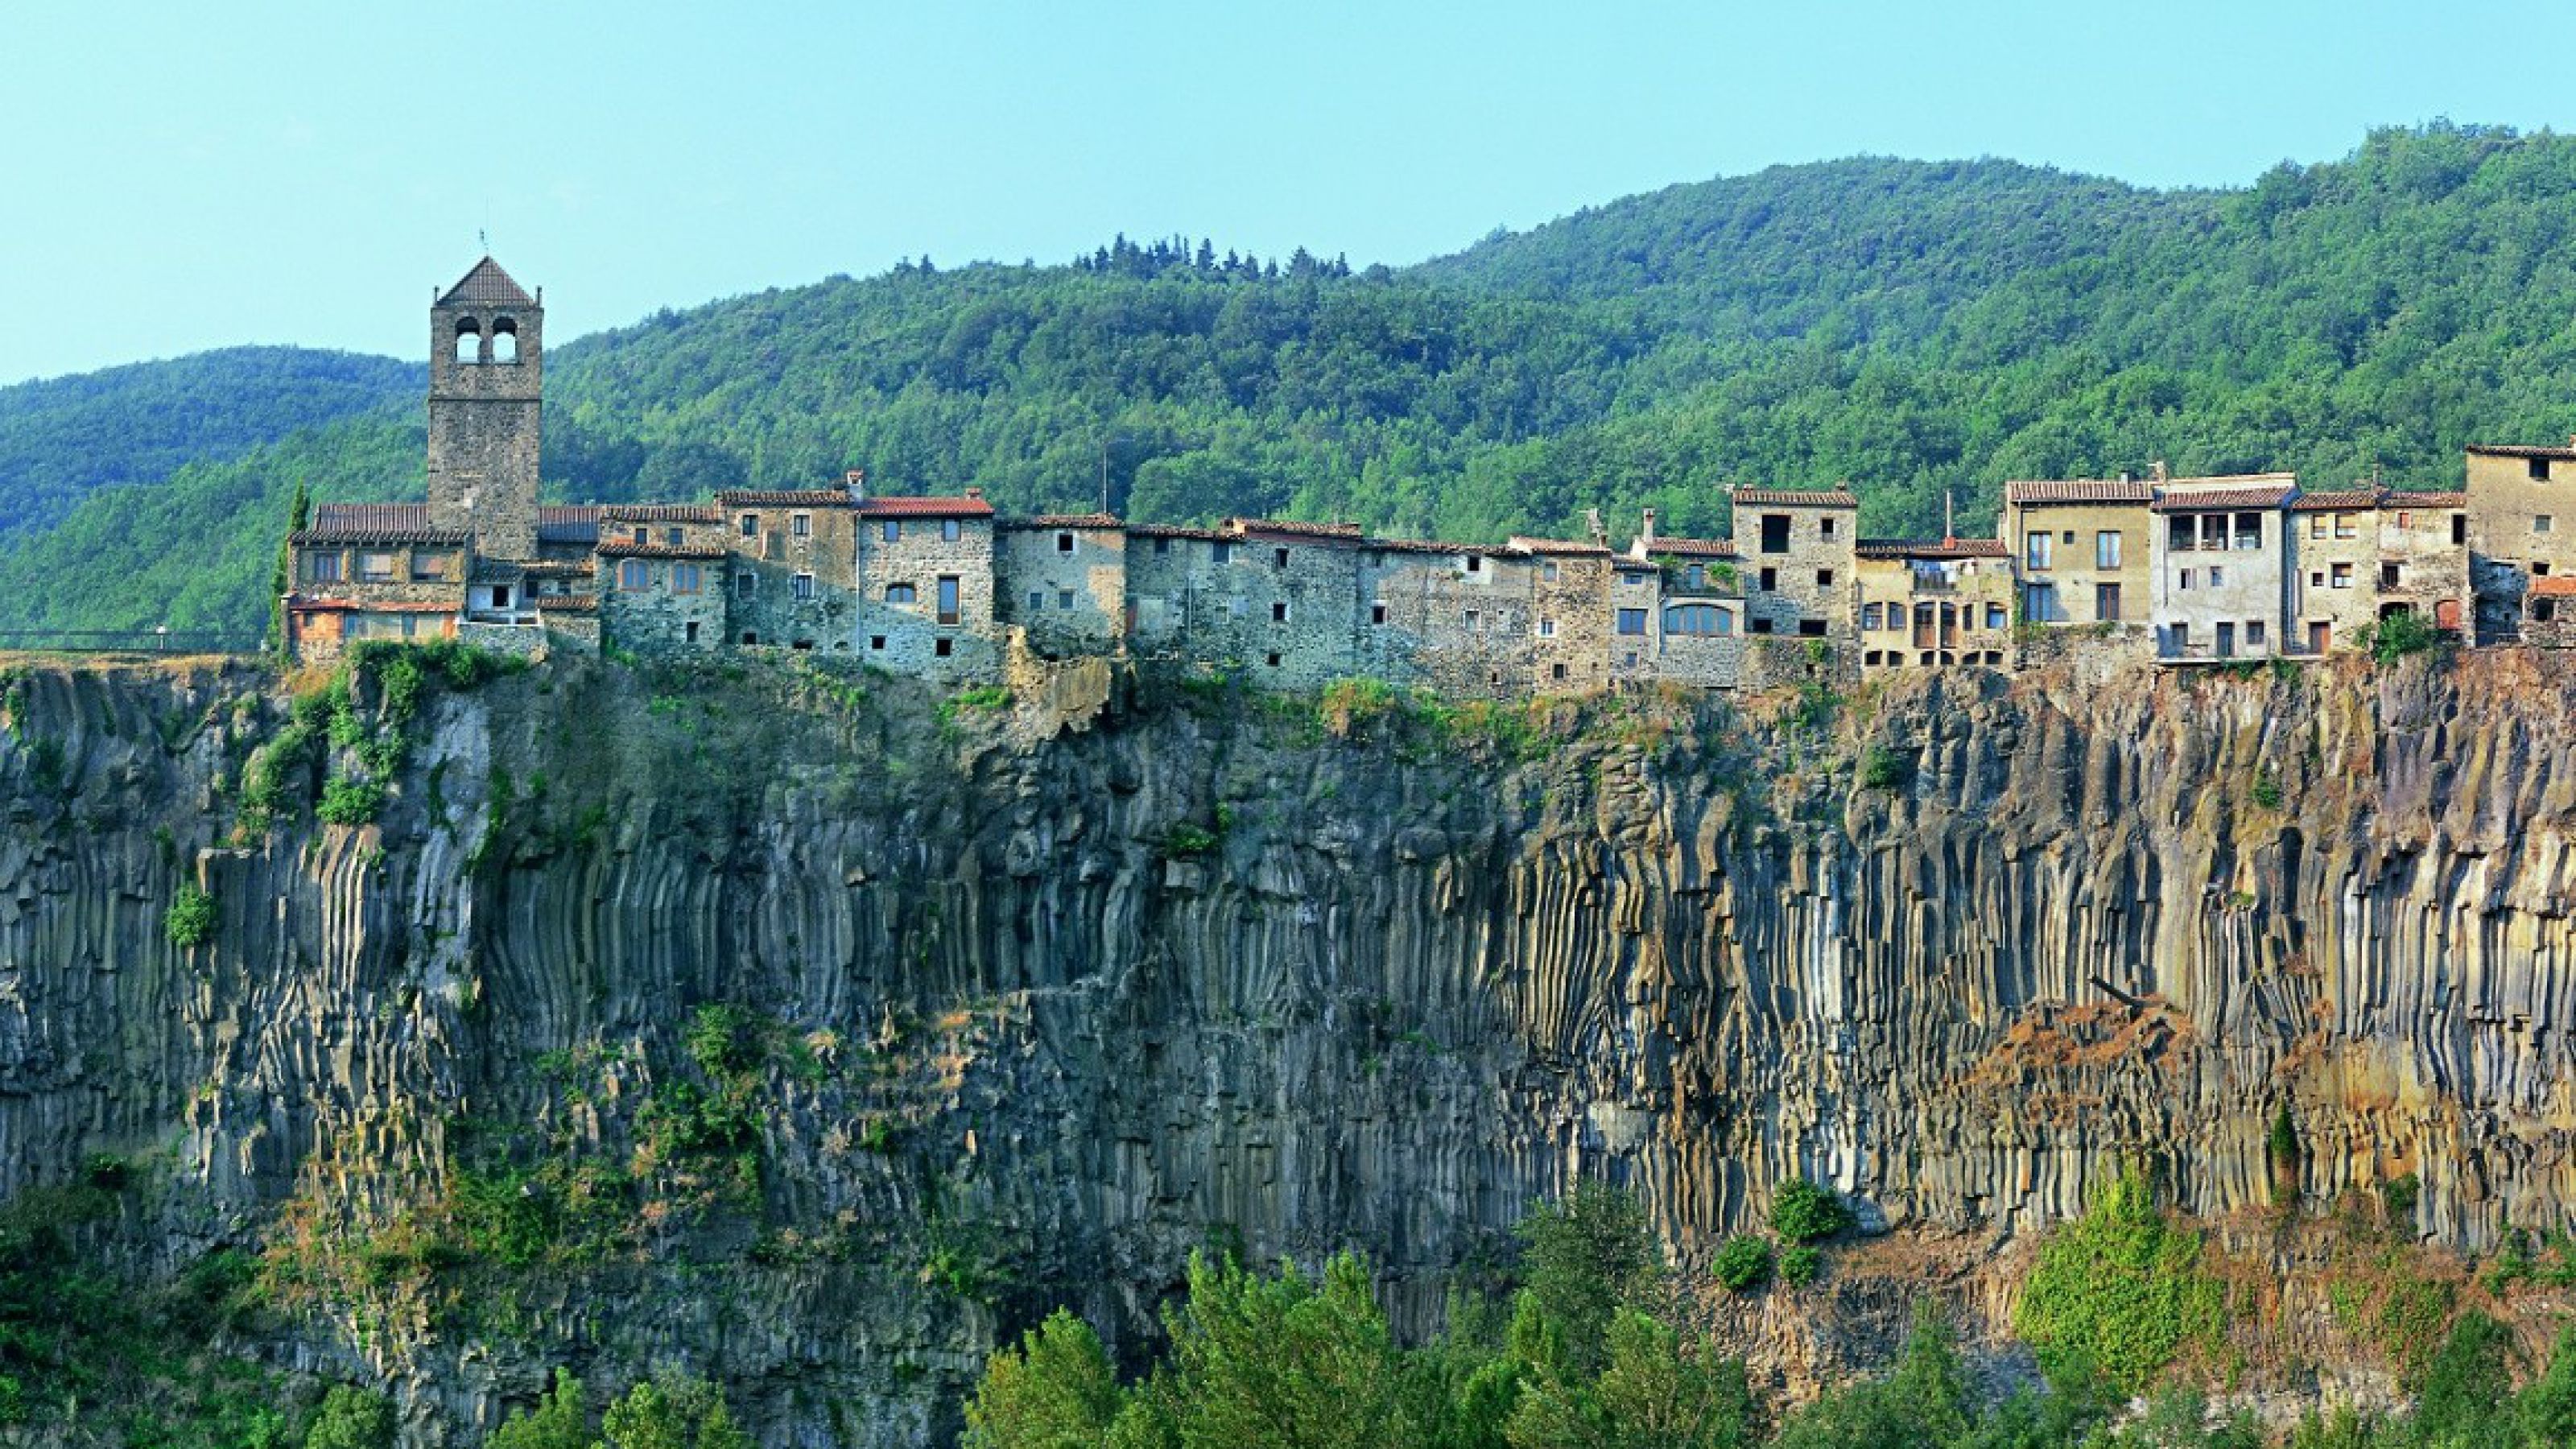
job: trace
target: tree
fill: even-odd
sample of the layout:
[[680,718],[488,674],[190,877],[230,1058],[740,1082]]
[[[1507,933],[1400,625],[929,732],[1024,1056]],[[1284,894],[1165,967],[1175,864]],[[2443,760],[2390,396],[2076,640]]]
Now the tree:
[[1754,1407],[1742,1364],[1684,1350],[1679,1335],[1652,1317],[1631,1309],[1620,1309],[1610,1322],[1604,1367],[1596,1380],[1543,1372],[1524,1391],[1510,1419],[1507,1433],[1512,1449],[1730,1449],[1751,1443]]
[[1272,1278],[1193,1255],[1187,1304],[1164,1317],[1171,1344],[1165,1372],[1148,1389],[1181,1445],[1259,1449],[1361,1449],[1400,1441],[1395,1354],[1363,1262],[1353,1254],[1331,1258],[1319,1278],[1310,1280],[1291,1265]]
[[1077,1449],[1098,1444],[1117,1419],[1124,1400],[1113,1367],[1095,1332],[1083,1320],[1060,1308],[1024,1337],[1017,1350],[1006,1347],[993,1356],[966,1411],[967,1431],[964,1443],[971,1449]]
[[664,1374],[634,1387],[602,1415],[602,1438],[607,1449],[758,1449],[754,1440],[735,1426],[719,1389],[694,1375]]
[[[291,643],[288,635],[285,596],[293,590],[293,544],[283,537],[279,543],[269,594],[269,625],[265,645],[268,652],[283,662],[287,657]],[[288,536],[303,530],[309,525],[310,499],[306,485],[299,476],[289,506]]]
[[349,1386],[335,1385],[328,1391],[304,1437],[302,1449],[394,1449],[396,1424],[392,1405],[384,1396]]
[[1784,1183],[1774,1194],[1770,1217],[1771,1226],[1784,1242],[1801,1244],[1833,1236],[1851,1228],[1856,1217],[1835,1191],[1803,1178]]
[[583,1386],[567,1369],[557,1369],[552,1392],[542,1395],[534,1410],[515,1413],[502,1424],[488,1442],[488,1449],[597,1449],[597,1441],[588,1431]]
[[1524,1245],[1523,1279],[1545,1332],[1573,1369],[1586,1373],[1599,1366],[1612,1317],[1620,1307],[1641,1306],[1657,1281],[1660,1265],[1642,1205],[1627,1191],[1598,1181],[1583,1181],[1559,1200],[1543,1205],[1523,1219],[1516,1230]]

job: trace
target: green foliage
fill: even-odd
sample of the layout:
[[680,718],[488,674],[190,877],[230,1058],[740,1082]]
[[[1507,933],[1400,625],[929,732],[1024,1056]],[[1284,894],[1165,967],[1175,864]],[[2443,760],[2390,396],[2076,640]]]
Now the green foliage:
[[2383,1209],[2392,1226],[2412,1226],[2421,1192],[2420,1176],[2410,1172],[2388,1180],[2380,1189]]
[[2016,1313],[2016,1326],[2047,1363],[2087,1363],[2123,1394],[2139,1392],[2187,1347],[2215,1345],[2220,1333],[2223,1297],[2219,1283],[2200,1268],[2200,1237],[2171,1227],[2156,1207],[2147,1181],[2135,1171],[2123,1173],[2077,1221],[2060,1227],[2044,1242]]
[[1883,746],[1873,745],[1866,750],[1861,763],[1860,782],[1863,788],[1875,790],[1898,790],[1910,783],[1914,771],[1909,758]]
[[1570,1366],[1580,1371],[1595,1368],[1613,1316],[1620,1308],[1644,1305],[1657,1284],[1662,1264],[1641,1204],[1626,1190],[1587,1178],[1557,1200],[1539,1205],[1515,1228],[1524,1248],[1520,1275],[1536,1309],[1561,1341]]
[[1811,1244],[1802,1243],[1782,1250],[1779,1262],[1779,1276],[1786,1285],[1794,1289],[1811,1286],[1821,1278],[1824,1267],[1823,1251]]
[[330,1388],[305,1433],[301,1449],[395,1449],[396,1424],[393,1406],[383,1395],[337,1384]]
[[734,1424],[721,1392],[712,1384],[694,1377],[666,1373],[636,1386],[607,1409],[602,1417],[600,1441],[604,1449],[756,1449],[755,1441]]
[[1401,1442],[1396,1354],[1363,1266],[1353,1255],[1333,1258],[1315,1280],[1289,1267],[1273,1278],[1193,1256],[1187,1302],[1164,1315],[1170,1347],[1164,1371],[1148,1390],[1178,1445],[1367,1447]]
[[1711,1258],[1711,1272],[1730,1291],[1740,1293],[1753,1291],[1770,1282],[1775,1266],[1774,1249],[1769,1240],[1756,1235],[1742,1234],[1729,1238]]
[[1774,1193],[1770,1214],[1770,1227],[1785,1243],[1807,1243],[1837,1235],[1852,1228],[1857,1221],[1852,1211],[1836,1191],[1803,1178],[1782,1184]]
[[1100,1443],[1118,1416],[1123,1399],[1114,1368],[1094,1331],[1079,1318],[1059,1308],[1039,1328],[1029,1331],[1016,1349],[1006,1346],[993,1355],[965,1412],[967,1449],[1086,1449]]
[[698,1006],[684,1029],[683,1042],[689,1057],[710,1080],[721,1081],[757,1071],[765,1061],[770,1024],[767,1019],[746,1007],[730,1003],[714,1003]]
[[2356,641],[2363,652],[2381,665],[2392,665],[2409,656],[2431,652],[2443,642],[2440,632],[2427,617],[2411,609],[2396,612],[2362,627],[2356,633]]
[[1967,1445],[1976,1422],[1975,1405],[1951,1328],[1929,1305],[1918,1310],[1907,1344],[1893,1373],[1887,1379],[1842,1386],[1787,1419],[1772,1442],[1774,1449],[1919,1449],[1926,1445]]
[[316,807],[316,817],[328,824],[353,827],[372,822],[382,810],[386,797],[384,786],[372,780],[343,776],[334,776],[326,782],[321,798]]
[[589,1432],[584,1390],[579,1380],[566,1369],[557,1368],[551,1390],[542,1395],[535,1408],[512,1413],[487,1441],[487,1449],[597,1449],[597,1442]]
[[964,689],[942,700],[938,707],[938,717],[943,725],[952,724],[962,715],[969,713],[991,713],[1007,710],[1013,701],[1009,690],[999,685],[983,685]]
[[2511,1385],[2517,1356],[2510,1331],[2482,1312],[2464,1314],[2421,1367],[2411,1384],[2418,1396],[2414,1428],[2420,1439],[2432,1445],[2489,1445],[2511,1442],[2515,1403]]
[[2255,805],[2266,810],[2278,810],[2282,808],[2284,797],[2277,773],[2267,765],[2258,774],[2251,792],[2251,797]]
[[1742,1364],[1686,1350],[1679,1335],[1650,1315],[1622,1308],[1608,1322],[1604,1367],[1591,1381],[1556,1373],[1537,1373],[1523,1390],[1505,1428],[1511,1449],[1565,1449],[1569,1446],[1670,1449],[1733,1449],[1754,1444],[1755,1409]]
[[1214,832],[1193,822],[1184,821],[1174,823],[1166,832],[1162,842],[1163,853],[1168,856],[1179,857],[1203,854],[1215,849],[1220,842],[1219,836]]
[[172,944],[182,948],[193,948],[213,940],[219,925],[219,905],[211,893],[191,882],[182,882],[176,889],[164,919],[165,935]]

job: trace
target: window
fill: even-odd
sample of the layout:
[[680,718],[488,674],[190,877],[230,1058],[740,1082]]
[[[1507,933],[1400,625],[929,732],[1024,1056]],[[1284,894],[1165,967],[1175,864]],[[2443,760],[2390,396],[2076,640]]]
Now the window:
[[2115,583],[2096,584],[2096,600],[2095,613],[2097,622],[2118,622],[2121,617],[2121,587]]
[[1776,567],[1766,566],[1759,571],[1759,588],[1766,592],[1776,592],[1778,587],[1778,575]]
[[1790,529],[1791,520],[1787,515],[1767,514],[1760,517],[1760,551],[1766,554],[1781,554],[1789,551]]
[[619,564],[618,585],[622,591],[641,591],[649,586],[649,567],[643,560],[629,559]]
[[1836,520],[1831,516],[1826,516],[1820,519],[1820,537],[1829,540],[1836,536]]
[[2244,623],[2244,640],[2249,647],[2260,647],[2266,644],[2266,623],[2260,620],[2251,620]]
[[1033,613],[1040,611],[1044,608],[1044,592],[1039,590],[1032,590],[1028,595],[1028,608]]
[[1281,655],[1274,652],[1265,655],[1266,667],[1275,668],[1280,667]]
[[1877,603],[1868,603],[1863,606],[1861,627],[1866,631],[1875,631],[1882,628],[1882,605]]
[[2357,523],[2355,514],[2348,512],[2339,512],[2334,515],[2334,538],[2341,540],[2351,540],[2357,538]]
[[2451,517],[2451,543],[2456,546],[2464,546],[2467,542],[2467,534],[2466,517],[2464,513],[2454,513]]
[[1686,588],[1695,591],[1706,588],[1706,571],[1704,565],[1693,563],[1684,570],[1684,583]]
[[2402,530],[2412,529],[2411,512],[2401,511],[2397,515],[2397,527]]
[[1554,637],[1556,632],[1556,625],[1554,619],[1543,619],[1539,621],[1538,636],[1543,639],[1550,639]]
[[1072,610],[1074,606],[1074,593],[1069,590],[1058,590],[1058,609],[1066,611]]
[[1074,533],[1068,531],[1059,531],[1056,535],[1056,551],[1060,554],[1070,555],[1075,552],[1076,545]]
[[457,555],[443,551],[416,551],[410,557],[410,577],[417,581],[448,580]]
[[939,637],[934,642],[934,653],[936,657],[943,658],[953,657],[953,640],[946,637]]
[[2099,531],[2096,535],[2096,567],[2100,569],[2116,569],[2122,566],[2123,541],[2124,535],[2121,531]]
[[1170,540],[1166,537],[1157,537],[1154,539],[1153,552],[1158,556],[1167,555],[1169,551]]
[[1227,611],[1230,617],[1241,618],[1247,613],[1248,601],[1241,597],[1233,597],[1226,600]]
[[952,542],[960,541],[962,534],[962,523],[956,519],[946,519],[941,522],[941,537],[943,541]]
[[937,622],[943,625],[955,625],[961,621],[960,597],[960,579],[956,576],[940,576],[936,582]]
[[2326,574],[2321,570],[2311,571],[2310,578],[2310,587],[2316,589],[2322,589],[2326,587]]
[[2328,522],[2325,514],[2317,514],[2311,516],[2309,533],[2312,539],[2325,539],[2328,535]]
[[2531,599],[2531,618],[2537,622],[2554,622],[2555,602],[2553,598],[2544,596]]
[[2074,529],[2064,530],[2063,542],[2071,548],[2076,542],[2077,535]]
[[1763,617],[1757,617],[1750,620],[1748,626],[1748,632],[1757,635],[1769,635],[1774,632],[1773,621]]
[[390,581],[395,574],[394,555],[389,552],[364,552],[359,555],[359,575],[362,580],[371,582]]
[[2193,516],[2177,515],[2168,519],[2168,549],[2173,552],[2187,552],[2197,548],[2197,523]]
[[1388,606],[1382,601],[1372,602],[1370,613],[1370,622],[1374,625],[1384,625],[1388,618]]
[[1483,560],[1481,556],[1469,555],[1463,559],[1464,571],[1469,574],[1477,574],[1483,571]]
[[869,648],[873,651],[883,651],[886,646],[886,637],[881,635],[872,635],[870,639]]
[[684,530],[675,526],[666,529],[665,543],[668,547],[677,548],[684,546]]
[[1625,636],[1642,636],[1646,633],[1647,611],[1641,608],[1621,608],[1616,613],[1616,633]]
[[740,515],[739,524],[741,536],[748,538],[757,537],[760,530],[760,516],[756,513],[747,512]]
[[1285,569],[1289,563],[1289,550],[1284,547],[1274,548],[1273,555],[1274,568]]
[[791,513],[791,535],[798,538],[810,538],[812,533],[812,518],[810,513],[804,512]]
[[888,605],[911,605],[918,601],[915,586],[909,583],[893,583],[886,586],[884,597]]
[[1819,618],[1801,618],[1798,622],[1798,635],[1806,637],[1823,637],[1826,632],[1826,621]]
[[2535,515],[2533,522],[2533,533],[2550,533],[2554,531],[2554,517],[2550,515]]
[[1542,562],[1542,581],[1547,582],[1557,582],[1559,578],[1559,565],[1552,561]]
[[344,556],[337,552],[306,554],[303,561],[305,581],[314,583],[337,582],[342,579]]
[[810,601],[814,596],[814,575],[809,572],[800,572],[791,577],[791,597],[798,601]]
[[2027,620],[2036,623],[2063,622],[2063,616],[2058,607],[2056,587],[2053,583],[2033,583],[2025,585],[2023,592],[2024,615]]
[[899,543],[902,536],[902,525],[900,520],[890,519],[882,523],[881,538],[886,543]]
[[2225,581],[2224,567],[2219,566],[2212,566],[2208,571],[2207,581],[2210,588],[2224,587]]
[[746,572],[736,575],[736,592],[738,597],[748,599],[756,596],[758,579],[756,575]]
[[2194,571],[2190,569],[2180,570],[2179,583],[2179,589],[2186,591],[2191,590],[2194,585]]
[[1821,569],[1816,572],[1816,583],[1819,588],[1832,588],[1835,581],[1835,572],[1830,569]]
[[2547,481],[2549,477],[2549,464],[2546,458],[2534,457],[2527,460],[2527,473],[2530,481]]
[[702,575],[701,565],[693,563],[679,563],[673,565],[671,573],[671,591],[678,594],[696,594],[701,591]]
[[1272,622],[1284,624],[1289,620],[1289,604],[1284,601],[1274,601],[1270,607],[1270,615]]
[[759,635],[754,631],[745,631],[741,636],[741,643],[747,647],[757,647],[759,640]]
[[684,628],[684,642],[693,645],[697,643],[699,638],[700,622],[695,620],[685,621]]
[[1712,604],[1684,604],[1667,607],[1664,612],[1664,632],[1668,635],[1697,636],[1720,636],[1732,633],[1732,616]]
[[1561,662],[1551,664],[1551,679],[1557,681],[1564,681],[1568,676],[1567,664]]
[[630,540],[634,545],[641,546],[647,545],[649,541],[649,529],[643,526],[636,526],[631,531]]
[[2033,532],[2026,536],[2026,567],[2044,571],[2053,567],[2054,535],[2043,532]]
[[1212,544],[1212,559],[1215,564],[1223,565],[1231,563],[1232,547],[1229,542],[1219,541]]
[[2353,565],[2346,563],[2333,563],[2330,570],[2331,588],[2339,590],[2348,589],[2352,586]]
[[2401,566],[2393,562],[2383,562],[2380,567],[2379,576],[2379,586],[2384,589],[2394,589],[2400,587]]
[[2008,626],[2007,612],[2003,605],[1989,602],[1985,607],[1985,628],[1989,630],[2003,629]]
[[1480,622],[1480,616],[1479,611],[1472,609],[1465,611],[1464,619],[1467,632],[1474,633],[1478,631]]

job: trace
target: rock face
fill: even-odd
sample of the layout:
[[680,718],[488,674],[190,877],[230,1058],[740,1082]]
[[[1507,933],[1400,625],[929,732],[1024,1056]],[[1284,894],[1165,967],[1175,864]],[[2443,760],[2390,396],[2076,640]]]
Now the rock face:
[[[1527,1202],[1592,1172],[1634,1185],[1686,1265],[1759,1216],[1774,1183],[1808,1174],[1855,1194],[1872,1226],[1970,1236],[1996,1250],[2068,1213],[2124,1161],[2153,1163],[2184,1210],[2217,1215],[2273,1200],[2265,1130],[2287,1105],[2308,1201],[2419,1173],[2421,1234],[2471,1249],[2576,1200],[2576,1072],[2561,1024],[2576,1020],[2576,734],[2564,670],[2498,653],[2386,672],[2134,679],[2105,690],[1967,674],[1770,714],[1648,698],[1460,721],[1369,719],[1341,739],[1307,706],[1118,683],[1087,728],[1053,735],[1063,710],[998,714],[790,673],[650,678],[598,663],[535,671],[425,703],[390,798],[373,824],[238,827],[243,756],[285,717],[264,680],[239,670],[20,669],[8,686],[0,810],[0,1187],[60,1181],[102,1151],[149,1166],[135,1266],[169,1271],[224,1245],[265,1251],[280,1313],[258,1347],[282,1364],[393,1381],[418,1443],[470,1443],[562,1362],[611,1387],[666,1361],[715,1375],[771,1444],[908,1443],[954,1431],[956,1397],[996,1338],[1063,1302],[1133,1348],[1195,1247],[1313,1258],[1355,1244],[1379,1263],[1400,1326],[1429,1326],[1446,1273],[1499,1259]],[[212,892],[221,925],[207,945],[173,946],[163,916],[186,882]]]

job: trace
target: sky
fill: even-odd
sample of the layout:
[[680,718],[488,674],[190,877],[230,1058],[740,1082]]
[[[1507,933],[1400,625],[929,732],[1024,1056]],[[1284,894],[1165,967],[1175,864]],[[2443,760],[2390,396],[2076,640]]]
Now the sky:
[[242,343],[286,343],[425,357],[427,300],[489,247],[524,284],[544,286],[555,342],[671,307],[887,267],[904,258],[1062,261],[1112,238],[1183,234],[1275,256],[1296,247],[1398,266],[1644,189],[1861,152],[1927,158],[1999,156],[2162,186],[2244,185],[2276,161],[2341,158],[2375,125],[2449,119],[2564,131],[2576,125],[2576,90],[2551,79],[2576,32],[2576,8],[2552,3],[1974,0],[1643,5],[1614,0],[1307,1],[1294,5],[906,0],[906,4],[544,0],[540,3],[5,0],[0,23],[0,383]]

